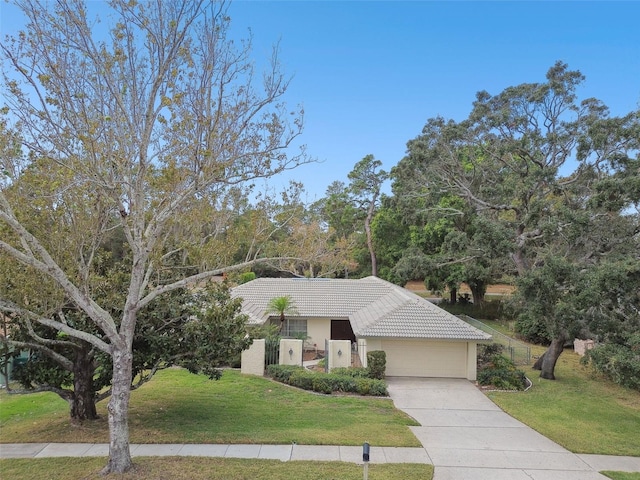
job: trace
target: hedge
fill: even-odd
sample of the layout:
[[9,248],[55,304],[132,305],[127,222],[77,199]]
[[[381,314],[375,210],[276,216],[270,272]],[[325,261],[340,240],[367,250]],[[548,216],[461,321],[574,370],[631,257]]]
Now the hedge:
[[[325,394],[330,394],[334,392],[355,393],[362,395],[379,396],[388,396],[386,383],[382,380],[362,377],[363,373],[367,369],[335,369],[339,372],[328,374],[310,371],[298,366],[276,365],[268,365],[267,370],[267,375],[277,381],[303,389]],[[349,370],[356,370],[353,372],[345,372]]]

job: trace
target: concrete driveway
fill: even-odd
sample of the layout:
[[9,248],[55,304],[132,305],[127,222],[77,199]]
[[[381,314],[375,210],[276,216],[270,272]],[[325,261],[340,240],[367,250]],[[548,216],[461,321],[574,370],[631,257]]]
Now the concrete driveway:
[[607,480],[604,476],[598,473],[598,465],[587,463],[593,456],[580,456],[570,452],[502,411],[469,381],[457,379],[391,377],[387,379],[389,393],[396,407],[417,420],[422,426],[410,428],[422,443],[435,468],[434,480]]

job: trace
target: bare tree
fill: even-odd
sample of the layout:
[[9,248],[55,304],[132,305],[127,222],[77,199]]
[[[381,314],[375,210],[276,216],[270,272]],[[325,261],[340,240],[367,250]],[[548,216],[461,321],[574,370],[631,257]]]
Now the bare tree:
[[[105,473],[127,471],[132,465],[129,447],[128,411],[132,370],[132,347],[138,311],[162,294],[228,269],[223,265],[199,272],[172,270],[171,253],[180,247],[174,227],[175,219],[192,214],[206,198],[211,206],[230,188],[257,178],[265,178],[306,161],[303,149],[299,155],[286,155],[302,127],[302,110],[288,111],[282,101],[289,83],[278,66],[277,48],[261,81],[257,83],[250,57],[250,41],[237,46],[227,37],[230,21],[227,4],[200,0],[185,2],[133,2],[118,0],[109,1],[108,29],[88,14],[92,7],[79,0],[52,2],[17,0],[29,23],[17,38],[6,38],[1,45],[6,104],[12,131],[21,139],[22,153],[4,149],[0,197],[0,255],[25,266],[36,277],[49,279],[64,298],[79,307],[99,329],[99,335],[83,331],[43,310],[34,312],[37,321],[106,352],[113,358],[113,389],[109,404],[110,454]],[[130,279],[119,318],[115,318],[93,298],[90,280],[98,248],[106,232],[121,227],[131,252]],[[35,209],[53,212],[51,228],[29,225],[29,211]],[[20,184],[25,171],[35,169],[44,185]],[[40,302],[25,300],[23,307],[40,308]]]

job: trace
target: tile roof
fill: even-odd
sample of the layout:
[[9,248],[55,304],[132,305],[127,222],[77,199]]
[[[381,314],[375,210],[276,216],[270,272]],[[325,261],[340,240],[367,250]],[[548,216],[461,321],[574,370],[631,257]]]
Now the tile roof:
[[384,337],[471,340],[483,341],[490,340],[491,336],[479,330],[410,291],[375,277],[367,277],[359,280],[339,279],[316,279],[298,278],[292,279],[260,278],[236,287],[232,291],[232,296],[243,298],[243,312],[249,316],[250,323],[261,324],[267,321],[272,314],[266,312],[267,306],[271,299],[282,296],[291,296],[298,314],[289,317],[306,318],[315,317],[337,319],[349,319],[355,335],[361,337]]

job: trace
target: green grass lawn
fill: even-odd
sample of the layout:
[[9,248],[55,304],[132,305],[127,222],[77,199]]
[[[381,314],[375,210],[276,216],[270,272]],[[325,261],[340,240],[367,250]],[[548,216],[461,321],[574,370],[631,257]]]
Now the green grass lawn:
[[640,480],[640,473],[634,472],[633,473],[625,472],[605,471],[600,473],[614,480]]
[[[376,446],[420,446],[407,426],[416,422],[394,408],[391,400],[348,396],[324,396],[298,390],[262,378],[242,375],[236,371],[227,371],[218,382],[176,368],[159,373],[150,383],[133,392],[130,411],[131,442],[136,443],[247,443],[361,445],[365,440]],[[489,393],[490,398],[507,412],[573,452],[640,456],[640,393],[623,388],[593,374],[591,370],[580,365],[578,356],[568,349],[560,358],[556,370],[557,381],[538,380],[538,372],[524,367],[534,387],[525,393]],[[163,478],[180,479],[220,478],[231,479],[257,478],[250,473],[260,470],[260,478],[351,479],[362,478],[362,467],[338,462],[278,462],[258,460],[215,459],[167,457],[136,459],[137,471],[121,479],[138,478],[142,480]],[[107,442],[106,403],[99,403],[100,420],[80,427],[69,425],[67,404],[54,394],[10,395],[3,391],[0,395],[0,443],[27,442]],[[105,459],[84,459],[0,460],[0,477],[20,479],[58,478],[63,480],[81,478],[96,479]],[[432,478],[431,465],[370,465],[370,479]],[[640,475],[606,472],[609,477],[620,480],[640,480]],[[545,350],[541,347],[533,347],[533,355],[539,355]]]
[[[559,358],[555,373],[556,381],[539,379],[539,372],[527,367],[523,368],[533,383],[533,387],[526,393],[508,393],[492,392],[487,395],[504,410],[513,416],[574,453],[583,453],[640,456],[640,392],[623,388],[593,373],[591,369],[583,366],[579,363],[580,357],[568,348]],[[532,351],[533,355],[539,355],[545,350],[541,347],[534,347]]]
[[[132,393],[130,409],[130,438],[132,443],[204,443],[297,444],[361,445],[365,440],[376,446],[421,446],[407,425],[418,425],[414,420],[394,407],[391,399],[384,399],[349,396],[326,396],[298,390],[263,378],[243,375],[236,371],[226,371],[219,381],[212,381],[201,375],[192,375],[181,369],[170,369],[158,373],[152,381]],[[67,404],[54,394],[10,395],[3,391],[0,395],[0,443],[35,442],[108,442],[106,402],[98,403],[98,409],[102,419],[80,426],[70,426]]]
[[[112,475],[105,477],[98,473],[106,463],[106,458],[52,458],[32,460],[20,459],[0,460],[0,474],[3,479],[56,480],[98,480],[108,478],[123,480],[251,480],[259,479],[282,480],[300,479],[305,480],[327,480],[331,479],[352,480],[359,480],[363,478],[363,466],[341,462],[322,462],[300,461],[283,462],[272,460],[256,460],[189,457],[162,457],[158,458],[142,457],[134,459],[135,465],[134,470],[124,475]],[[369,480],[403,480],[410,479],[431,480],[433,473],[432,465],[409,464],[370,464],[369,469]]]

